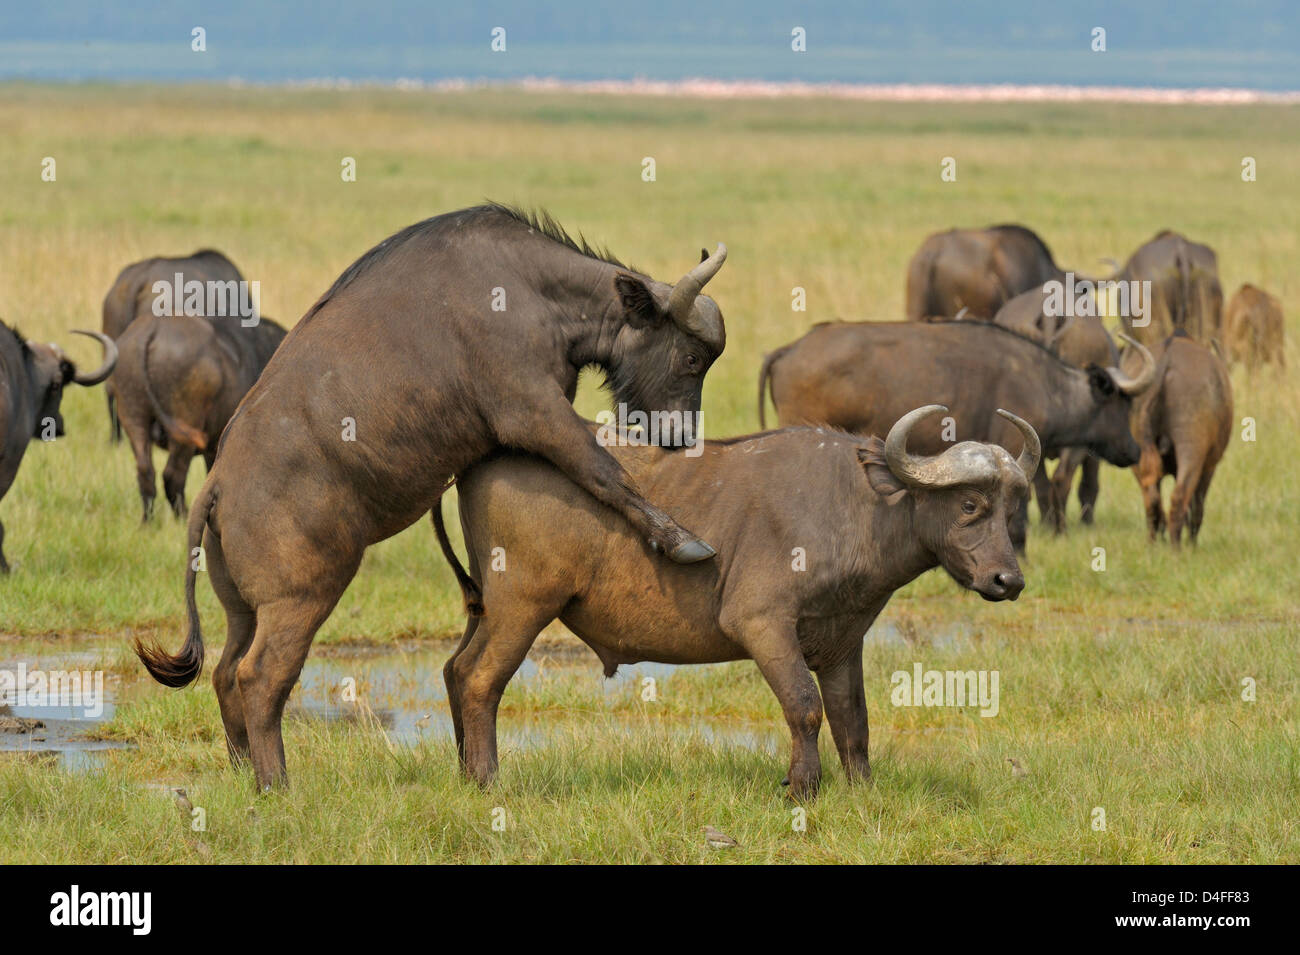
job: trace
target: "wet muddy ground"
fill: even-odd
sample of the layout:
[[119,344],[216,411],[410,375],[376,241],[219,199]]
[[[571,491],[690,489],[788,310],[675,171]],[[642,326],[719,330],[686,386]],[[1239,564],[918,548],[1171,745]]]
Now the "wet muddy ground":
[[[286,718],[362,723],[383,731],[394,744],[415,745],[427,739],[449,739],[452,733],[441,670],[454,645],[442,642],[390,647],[314,646],[286,711]],[[132,744],[95,738],[97,727],[113,719],[120,702],[169,691],[152,682],[119,638],[81,636],[43,643],[37,653],[19,653],[16,646],[0,642],[0,671],[87,671],[103,672],[103,698],[93,715],[74,705],[0,705],[0,756],[42,759],[72,771],[91,771],[103,766],[105,752]],[[558,625],[532,651],[511,682],[536,685],[547,680],[590,681],[607,701],[637,693],[647,677],[661,681],[678,667],[650,662],[621,666],[612,678],[605,678],[597,658]],[[776,754],[786,732],[777,724],[701,718],[677,723],[671,732],[698,736],[704,740]],[[506,716],[500,724],[501,744],[517,747],[539,746],[549,734],[544,724],[524,725]],[[883,642],[913,643],[917,636],[908,625],[880,622],[868,638]],[[959,625],[929,631],[926,642],[933,646],[949,646],[968,638],[965,626]],[[628,733],[638,729],[629,721]]]

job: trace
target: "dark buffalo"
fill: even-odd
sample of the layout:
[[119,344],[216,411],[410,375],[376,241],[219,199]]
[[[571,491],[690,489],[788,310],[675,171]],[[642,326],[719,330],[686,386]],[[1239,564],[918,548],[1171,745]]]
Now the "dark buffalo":
[[[1005,305],[994,318],[994,323],[1043,344],[1064,362],[1084,369],[1091,365],[1109,367],[1118,366],[1118,351],[1095,307],[1089,308],[1087,314],[1065,316],[1046,306],[1047,297],[1042,289],[1035,289],[1017,296]],[[1099,490],[1100,460],[1085,448],[1045,449],[1044,457],[1058,457],[1057,466],[1049,478],[1045,465],[1035,477],[1035,491],[1043,521],[1059,533],[1065,531],[1067,502],[1076,469],[1082,473],[1078,491],[1082,521],[1087,525],[1093,523]]]
[[[217,282],[243,281],[243,277],[237,267],[222,253],[208,248],[184,257],[154,257],[130,264],[121,271],[104,299],[102,310],[102,332],[115,340],[121,336],[138,315],[152,314],[149,305],[154,299],[153,285],[158,281],[173,283],[178,272],[184,281]],[[122,429],[115,410],[116,396],[111,384],[106,387],[112,440],[121,441]]]
[[921,321],[939,317],[954,317],[964,310],[966,318],[989,321],[1007,301],[1021,293],[1050,281],[1064,281],[1066,275],[1056,264],[1045,242],[1030,229],[1019,225],[1002,225],[981,229],[954,229],[929,236],[914,255],[908,266],[905,292],[906,316],[909,321]]
[[[366,547],[402,530],[435,505],[453,477],[501,445],[541,454],[594,497],[629,520],[641,537],[679,563],[713,557],[713,549],[643,498],[635,480],[598,442],[571,406],[582,368],[601,367],[616,401],[636,411],[677,413],[683,424],[669,443],[692,443],[705,373],[724,349],[723,315],[701,289],[724,263],[723,246],[673,285],[655,281],[570,238],[553,220],[490,204],[433,218],[393,235],[353,264],[295,326],[226,427],[214,465],[190,513],[189,548],[204,542],[210,579],[227,613],[228,637],[213,675],[231,756],[251,758],[260,788],[286,778],[280,716],[317,631],[356,572]],[[190,565],[186,577],[189,633],[179,654],[137,647],[155,679],[177,687],[197,677],[204,658]]]
[[[69,384],[92,386],[104,381],[112,372],[117,359],[117,347],[110,338],[100,333],[79,330],[73,333],[96,338],[103,346],[105,354],[102,366],[91,373],[80,373],[58,345],[27,341],[15,331],[0,323],[0,500],[7,493],[15,478],[29,441],[36,437],[50,439],[65,434],[60,408],[64,387]],[[3,553],[4,528],[0,523],[0,573],[8,573],[9,567]]]
[[[960,584],[991,600],[1016,599],[1025,584],[1008,535],[1008,520],[1026,497],[1040,448],[1031,427],[1004,411],[1001,418],[1023,434],[1024,451],[1014,460],[1002,447],[965,442],[934,458],[908,453],[908,433],[922,419],[948,409],[931,405],[908,413],[891,428],[885,441],[830,430],[798,428],[706,444],[700,459],[653,448],[620,448],[614,453],[638,483],[706,533],[719,549],[717,561],[684,567],[658,561],[635,530],[549,464],[532,456],[500,455],[467,471],[458,481],[460,511],[469,557],[470,577],[460,566],[435,515],[443,548],[461,580],[471,614],[461,644],[443,669],[462,765],[469,776],[485,786],[497,773],[496,716],[501,694],[542,628],[557,617],[596,652],[609,676],[619,664],[648,660],[687,665],[752,658],[779,701],[793,737],[788,781],[795,798],[814,795],[821,775],[817,741],[824,711],[847,776],[869,779],[868,724],[863,681],[863,636],[896,590],[931,568],[941,566]],[[488,572],[496,548],[503,548],[508,562],[503,572]]]
[[185,514],[184,489],[190,464],[195,454],[201,452],[210,471],[215,458],[219,436],[243,397],[256,380],[287,333],[281,326],[264,316],[253,326],[244,326],[238,319],[147,315],[136,320],[119,339],[120,358],[110,382],[118,395],[118,414],[135,455],[144,521],[149,519],[157,492],[151,451],[154,443],[170,452],[163,477],[164,494],[177,516]]
[[[937,453],[953,441],[992,442],[1016,453],[1021,439],[1016,429],[996,412],[1002,407],[1027,420],[1038,434],[1044,448],[1083,447],[1122,468],[1136,463],[1140,452],[1127,424],[1133,396],[1149,385],[1155,368],[1151,363],[1135,377],[1114,368],[1094,365],[1082,370],[1063,362],[1041,345],[995,325],[981,322],[905,323],[839,323],[816,326],[802,338],[766,356],[759,376],[759,415],[764,420],[763,400],[769,385],[781,425],[825,425],[855,433],[881,435],[909,409],[927,401],[959,409],[951,420],[927,422],[916,431],[917,446],[927,453]],[[1025,531],[1023,514],[1012,525],[1013,540],[1023,549]]]
[[1228,361],[1244,363],[1249,373],[1253,373],[1265,364],[1274,363],[1280,369],[1285,369],[1284,340],[1284,321],[1280,300],[1251,284],[1243,284],[1232,297],[1226,310],[1223,332]]
[[[1194,545],[1203,522],[1205,501],[1213,476],[1230,440],[1233,424],[1233,394],[1226,365],[1213,351],[1180,332],[1164,342],[1151,346],[1157,358],[1156,384],[1133,404],[1133,430],[1142,448],[1141,460],[1133,470],[1143,494],[1149,534],[1153,540],[1167,529],[1170,543],[1179,548],[1184,524]],[[1167,475],[1176,477],[1167,517],[1163,509],[1160,484]],[[1126,367],[1136,366],[1137,360],[1126,351],[1121,363]]]
[[1142,246],[1129,259],[1117,278],[1127,282],[1150,281],[1150,302],[1145,302],[1141,319],[1129,313],[1120,316],[1129,334],[1146,343],[1161,341],[1179,329],[1194,338],[1206,343],[1220,335],[1223,297],[1218,275],[1216,253],[1208,246],[1193,242],[1170,230],[1163,230]]

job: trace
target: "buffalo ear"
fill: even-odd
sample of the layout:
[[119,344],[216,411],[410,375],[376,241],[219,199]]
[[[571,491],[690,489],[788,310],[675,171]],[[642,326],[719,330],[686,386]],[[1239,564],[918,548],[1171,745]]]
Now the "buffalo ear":
[[628,323],[631,327],[639,329],[653,327],[661,323],[665,316],[649,287],[639,277],[623,272],[617,272],[614,278],[615,290]]
[[1113,379],[1107,371],[1095,364],[1089,364],[1086,370],[1093,395],[1100,401],[1112,396],[1117,390]]
[[906,488],[890,470],[884,460],[882,452],[873,446],[857,448],[857,457],[865,472],[869,483],[874,491],[890,503],[896,503],[906,492]]

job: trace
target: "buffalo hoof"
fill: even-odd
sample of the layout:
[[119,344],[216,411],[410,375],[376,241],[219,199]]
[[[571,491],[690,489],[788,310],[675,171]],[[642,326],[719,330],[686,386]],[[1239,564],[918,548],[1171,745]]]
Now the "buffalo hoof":
[[689,564],[705,560],[714,557],[716,553],[715,549],[701,539],[691,539],[677,546],[668,554],[671,560],[680,564]]

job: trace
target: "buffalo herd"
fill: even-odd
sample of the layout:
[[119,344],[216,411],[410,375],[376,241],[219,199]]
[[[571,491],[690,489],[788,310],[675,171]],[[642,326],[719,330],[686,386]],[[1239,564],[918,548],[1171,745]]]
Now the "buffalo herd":
[[[227,637],[213,677],[231,761],[251,762],[259,789],[286,781],[281,717],[315,635],[356,573],[366,549],[429,515],[465,598],[468,626],[444,672],[462,770],[484,786],[495,777],[497,702],[540,631],[557,618],[593,650],[611,676],[619,664],[649,660],[681,664],[753,659],[780,703],[792,736],[790,793],[810,797],[821,777],[816,743],[824,713],[848,777],[870,777],[861,641],[894,591],[934,566],[990,601],[1018,598],[1032,488],[1045,526],[1062,532],[1074,473],[1084,522],[1095,516],[1100,461],[1135,470],[1151,536],[1197,540],[1211,480],[1228,444],[1234,407],[1227,362],[1283,368],[1281,306],[1270,294],[1245,284],[1224,308],[1214,250],[1169,231],[1158,233],[1104,279],[1063,271],[1040,236],[1019,224],[936,233],[924,241],[906,269],[905,322],[826,322],[764,357],[758,375],[758,423],[770,399],[780,430],[706,442],[697,428],[705,376],[726,345],[722,310],[702,291],[728,258],[721,243],[673,283],[655,280],[569,234],[549,217],[491,203],[434,217],[389,237],[349,266],[288,333],[268,318],[212,309],[211,293],[176,312],[159,306],[173,284],[231,291],[245,282],[237,266],[216,250],[134,263],[120,273],[104,301],[102,333],[103,367],[82,374],[56,345],[31,342],[0,325],[0,496],[9,488],[29,439],[62,434],[61,388],[107,382],[111,439],[129,438],[146,522],[156,495],[152,448],[168,451],[162,490],[175,514],[188,517],[185,587],[188,633],[178,653],[137,642],[135,650],[156,681],[179,688],[198,677],[205,659],[194,585],[204,569],[226,613]],[[621,414],[666,425],[661,431],[587,423],[571,407],[581,370],[598,367]],[[469,569],[457,558],[444,528],[440,499],[456,483]],[[206,462],[207,479],[188,510],[183,489],[195,454]],[[1165,475],[1176,479],[1167,515],[1159,491]]]

